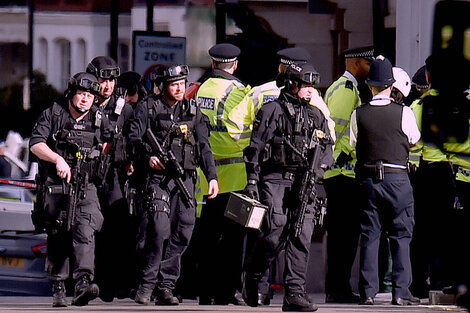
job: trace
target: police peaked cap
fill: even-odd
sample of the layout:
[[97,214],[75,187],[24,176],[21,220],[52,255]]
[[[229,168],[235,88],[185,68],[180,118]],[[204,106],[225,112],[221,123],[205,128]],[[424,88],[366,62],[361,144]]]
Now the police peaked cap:
[[345,50],[343,53],[343,55],[345,59],[352,58],[362,58],[373,61],[374,57],[374,46],[361,46],[363,47],[358,47]]
[[222,44],[217,44],[210,48],[208,52],[211,57],[214,61],[222,63],[226,63],[235,61],[240,54],[241,50],[236,46],[232,44],[228,43],[220,43]]
[[289,48],[286,48],[278,51],[277,54],[280,60],[280,63],[283,64],[287,65],[291,64],[295,62],[298,63],[304,63],[308,62],[311,58],[311,56],[307,50],[303,48],[299,47],[293,47]]
[[93,58],[86,68],[86,72],[90,73],[98,77],[107,79],[112,78],[116,78],[120,76],[120,68],[114,59],[110,57],[106,56],[98,56]]
[[366,83],[371,86],[380,87],[388,87],[392,85],[395,81],[393,74],[392,65],[390,61],[386,58],[380,55],[371,63],[369,74]]

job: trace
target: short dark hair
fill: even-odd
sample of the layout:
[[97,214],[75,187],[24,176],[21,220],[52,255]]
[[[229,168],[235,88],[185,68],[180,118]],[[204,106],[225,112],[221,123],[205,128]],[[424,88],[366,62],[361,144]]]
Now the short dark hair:
[[225,70],[229,69],[233,66],[236,61],[228,62],[221,62],[213,61],[215,64],[215,68],[222,69],[220,70]]

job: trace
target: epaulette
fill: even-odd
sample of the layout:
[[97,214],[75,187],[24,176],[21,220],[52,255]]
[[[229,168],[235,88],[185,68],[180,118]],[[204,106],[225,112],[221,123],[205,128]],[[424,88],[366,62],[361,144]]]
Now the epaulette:
[[345,88],[347,88],[353,90],[354,88],[353,82],[351,80],[347,80],[345,83]]

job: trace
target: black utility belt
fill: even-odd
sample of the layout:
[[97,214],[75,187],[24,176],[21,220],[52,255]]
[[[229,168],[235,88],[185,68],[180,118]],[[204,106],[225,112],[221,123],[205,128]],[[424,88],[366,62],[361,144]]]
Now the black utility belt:
[[361,164],[356,164],[356,173],[359,177],[364,178],[372,178],[376,182],[383,181],[385,173],[407,173],[408,171],[407,167],[402,168],[400,167],[393,167],[383,163],[382,161],[376,161],[378,162]]

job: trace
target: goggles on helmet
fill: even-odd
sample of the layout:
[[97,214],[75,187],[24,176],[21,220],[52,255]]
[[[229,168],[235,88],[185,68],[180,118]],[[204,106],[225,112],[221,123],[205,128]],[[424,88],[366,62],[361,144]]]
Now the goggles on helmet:
[[96,76],[103,79],[112,79],[116,78],[120,76],[120,68],[118,67],[107,68],[99,69],[91,63],[89,63],[88,68],[88,70],[91,70],[95,75]]
[[77,88],[82,89],[95,93],[99,94],[101,87],[100,89],[100,84],[98,83],[85,78],[78,80],[76,83]]
[[108,79],[115,78],[120,76],[120,68],[119,67],[117,68],[99,69],[99,77],[103,79]]
[[306,72],[308,73],[304,73],[301,81],[304,83],[309,84],[315,85],[320,83],[320,76],[318,73],[310,72]]
[[189,67],[186,65],[176,65],[178,66],[173,66],[163,70],[163,73],[158,71],[158,69],[154,72],[151,73],[150,78],[151,81],[155,81],[158,79],[162,79],[167,81],[176,79],[183,76],[187,76],[189,73]]
[[189,73],[189,67],[186,65],[179,65],[177,66],[171,67],[167,69],[167,72],[165,76],[171,76],[169,77],[180,76],[187,76]]

